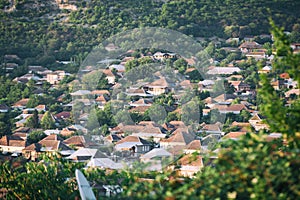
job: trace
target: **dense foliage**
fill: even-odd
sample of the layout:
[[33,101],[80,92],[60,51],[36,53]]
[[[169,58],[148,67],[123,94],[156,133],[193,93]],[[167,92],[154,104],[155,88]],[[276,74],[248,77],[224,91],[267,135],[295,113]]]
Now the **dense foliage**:
[[[228,37],[243,37],[249,35],[256,35],[269,32],[268,16],[272,16],[276,23],[292,32],[291,37],[295,42],[299,40],[299,11],[300,5],[299,1],[287,0],[265,1],[236,1],[232,0],[222,1],[195,1],[191,0],[177,1],[173,0],[167,1],[155,1],[151,0],[141,1],[107,1],[76,1],[77,10],[60,10],[54,2],[37,0],[33,1],[13,1],[16,8],[8,11],[12,6],[0,11],[1,20],[0,25],[0,55],[15,54],[27,61],[20,64],[41,65],[53,68],[63,68],[72,73],[92,48],[110,36],[125,30],[146,26],[157,27],[163,27],[179,31],[195,37],[209,37],[213,36]],[[54,61],[58,60],[70,60],[74,63],[64,66]],[[0,0],[0,8],[8,5],[7,1]]]

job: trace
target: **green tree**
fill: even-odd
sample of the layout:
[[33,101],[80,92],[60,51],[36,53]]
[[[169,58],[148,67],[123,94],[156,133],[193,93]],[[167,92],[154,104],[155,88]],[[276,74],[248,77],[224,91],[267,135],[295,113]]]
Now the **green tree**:
[[55,128],[55,121],[52,115],[49,111],[46,111],[46,112],[43,116],[41,120],[41,125],[43,129],[50,129]]
[[97,115],[97,110],[95,109],[93,109],[89,112],[87,124],[86,126],[89,130],[93,130],[100,127]]
[[38,142],[47,136],[43,131],[32,131],[28,136],[27,140],[29,144],[36,143]]
[[1,180],[0,181],[0,187],[8,189],[8,194],[7,196],[11,199],[73,199],[77,196],[79,196],[78,192],[75,188],[76,183],[74,175],[75,169],[82,167],[82,164],[69,162],[66,159],[58,158],[57,155],[50,158],[45,156],[41,156],[42,162],[33,162],[21,163],[17,161],[9,162],[5,162],[0,165]]
[[176,60],[173,64],[175,69],[177,69],[180,73],[184,73],[187,68],[188,64],[186,60],[182,58],[180,58]]
[[36,109],[33,111],[33,115],[26,121],[25,126],[32,128],[39,128],[40,126],[38,112]]

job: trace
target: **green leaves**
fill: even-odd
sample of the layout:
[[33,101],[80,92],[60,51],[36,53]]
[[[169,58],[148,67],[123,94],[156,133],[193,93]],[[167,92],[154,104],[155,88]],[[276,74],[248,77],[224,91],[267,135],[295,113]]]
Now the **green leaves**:
[[52,155],[52,157],[47,157],[43,156],[41,162],[29,162],[19,167],[14,167],[14,163],[21,162],[15,159],[12,163],[6,162],[0,165],[0,173],[2,178],[0,180],[0,187],[9,189],[8,198],[11,199],[74,199],[78,194],[74,187],[76,183],[74,177],[74,172],[76,168],[82,167],[82,164],[70,163],[63,159],[59,158],[55,155]]

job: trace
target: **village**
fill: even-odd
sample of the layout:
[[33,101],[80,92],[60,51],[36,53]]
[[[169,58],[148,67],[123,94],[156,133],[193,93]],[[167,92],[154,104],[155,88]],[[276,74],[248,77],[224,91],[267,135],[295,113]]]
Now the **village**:
[[[211,79],[204,79],[194,66],[193,60],[181,57],[174,52],[151,51],[145,52],[131,50],[118,61],[110,62],[105,69],[100,70],[103,75],[95,90],[84,89],[72,90],[77,75],[61,70],[52,71],[42,66],[28,66],[28,73],[15,78],[14,82],[27,85],[33,93],[11,104],[0,104],[0,110],[1,114],[13,113],[14,127],[11,134],[1,133],[0,146],[1,160],[23,158],[28,162],[39,161],[39,156],[45,153],[49,155],[57,153],[62,157],[71,161],[85,163],[87,168],[97,168],[113,170],[121,170],[139,163],[148,171],[162,171],[166,169],[176,170],[180,176],[192,177],[204,167],[211,164],[221,150],[221,142],[228,140],[236,140],[251,132],[257,133],[262,131],[266,136],[266,140],[270,141],[281,137],[281,133],[270,132],[264,116],[259,112],[259,100],[257,95],[259,74],[266,74],[272,78],[271,85],[281,96],[287,107],[299,93],[297,82],[286,72],[279,72],[272,70],[272,63],[274,56],[272,45],[265,45],[258,43],[254,39],[272,41],[272,35],[261,35],[257,37],[234,38],[225,40],[218,38],[212,38],[206,49],[211,56],[210,63],[207,73]],[[137,84],[126,87],[121,96],[118,92],[116,97],[114,93],[120,85],[119,81],[124,77],[134,63],[138,68],[138,62],[145,60],[163,65],[170,59],[176,73],[185,77],[179,81],[170,81],[161,71],[153,74],[154,79],[143,80]],[[18,55],[4,55],[5,72],[10,73],[18,67]],[[197,107],[183,106],[186,91],[194,93],[188,101],[197,102]],[[122,111],[113,113],[110,108],[116,101],[122,99]],[[182,117],[188,113],[198,118],[191,123]],[[290,46],[296,54],[300,51],[300,44],[295,43]],[[117,48],[113,43],[106,46],[106,51],[113,51]],[[94,73],[91,69],[84,72],[87,78]],[[52,96],[53,100],[48,103],[44,95]],[[67,66],[72,61],[59,61]],[[85,108],[95,108],[93,112]],[[191,113],[195,108],[197,113]]]

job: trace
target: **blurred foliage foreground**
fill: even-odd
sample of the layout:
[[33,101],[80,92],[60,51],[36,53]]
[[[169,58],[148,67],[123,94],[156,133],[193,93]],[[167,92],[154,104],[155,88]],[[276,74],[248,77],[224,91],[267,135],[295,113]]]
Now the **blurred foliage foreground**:
[[[300,172],[299,146],[300,132],[300,107],[299,98],[293,101],[290,106],[286,106],[270,85],[270,81],[266,76],[262,76],[259,97],[263,102],[260,109],[267,118],[267,122],[272,132],[281,132],[283,136],[280,140],[267,141],[266,136],[262,133],[258,134],[250,133],[238,141],[232,140],[220,144],[221,149],[215,162],[206,167],[193,178],[178,177],[174,171],[161,173],[155,172],[144,172],[136,170],[110,171],[105,171],[98,169],[83,171],[95,190],[97,185],[120,185],[124,192],[112,198],[123,199],[238,199],[300,199]],[[75,179],[75,169],[84,167],[79,163],[72,163],[56,157],[44,157],[41,162],[28,162],[22,165],[22,159],[17,162],[5,162],[0,165],[0,194],[5,190],[7,199],[74,199],[79,196]],[[293,54],[286,37],[281,30],[273,25],[273,34],[276,40],[277,57],[274,66],[275,70],[284,69],[300,84],[299,54]],[[98,197],[102,199],[107,197]]]

